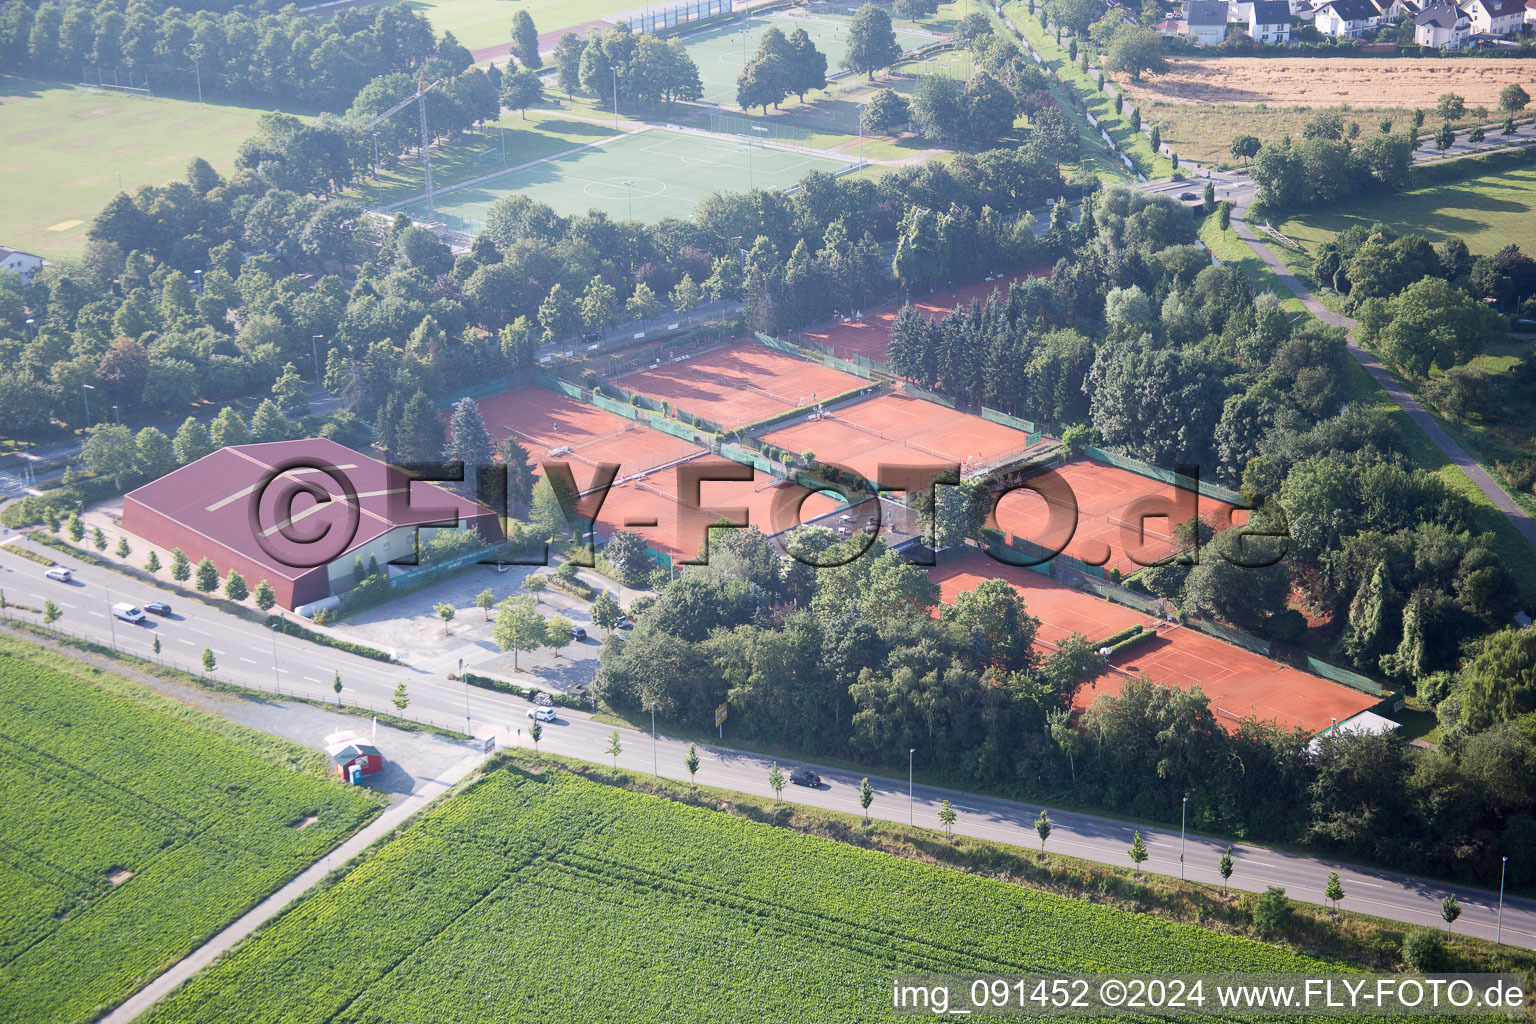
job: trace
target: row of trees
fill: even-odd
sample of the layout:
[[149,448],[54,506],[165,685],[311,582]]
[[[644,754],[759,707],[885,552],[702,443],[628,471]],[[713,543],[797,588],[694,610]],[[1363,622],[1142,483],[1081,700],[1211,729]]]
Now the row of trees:
[[0,65],[27,70],[41,77],[130,82],[192,94],[199,86],[204,94],[311,103],[333,111],[342,110],[369,80],[384,73],[412,71],[432,57],[442,58],[458,72],[472,64],[471,54],[447,33],[439,40],[424,17],[403,5],[349,7],[328,18],[311,17],[290,9],[268,14],[238,6],[226,12],[142,3],[105,3],[10,0],[0,7]]

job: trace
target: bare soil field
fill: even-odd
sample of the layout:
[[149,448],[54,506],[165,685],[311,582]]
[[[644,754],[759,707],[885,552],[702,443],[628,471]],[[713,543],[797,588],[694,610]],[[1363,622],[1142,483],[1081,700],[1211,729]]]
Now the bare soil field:
[[1188,103],[1265,103],[1324,107],[1346,103],[1358,107],[1430,107],[1442,93],[1453,92],[1462,96],[1469,106],[1496,107],[1499,91],[1512,81],[1536,89],[1536,70],[1529,61],[1485,59],[1363,58],[1188,58],[1170,60],[1168,74],[1149,77],[1131,88],[1141,99]]

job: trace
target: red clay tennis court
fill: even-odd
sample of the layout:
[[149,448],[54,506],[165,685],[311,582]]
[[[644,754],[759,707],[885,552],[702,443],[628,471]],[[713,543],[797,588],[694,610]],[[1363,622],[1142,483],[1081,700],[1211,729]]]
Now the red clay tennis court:
[[[881,362],[885,361],[898,307],[825,328],[803,332],[806,339],[830,347],[834,355],[847,360],[860,355]],[[1006,296],[1011,283],[1033,277],[1048,277],[1051,272],[1050,266],[1021,273],[1002,276],[956,289],[915,299],[912,304],[931,319],[941,318],[958,306],[967,306],[974,300],[985,300],[995,290]]]
[[1097,640],[1132,625],[1161,626],[1160,637],[1112,658],[1112,670],[1081,686],[1074,696],[1074,709],[1084,710],[1101,694],[1118,694],[1125,680],[1141,672],[1157,683],[1182,689],[1198,686],[1210,700],[1213,715],[1228,729],[1235,730],[1247,716],[1288,727],[1300,727],[1311,735],[1377,704],[1379,698],[1292,668],[1190,628],[1159,623],[1149,615],[1065,586],[1037,572],[996,562],[977,550],[930,570],[931,578],[940,585],[942,600],[948,603],[986,579],[1005,579],[1020,593],[1029,612],[1042,621],[1037,637],[1044,651],[1075,631]]
[[532,462],[563,459],[573,462],[573,472],[582,486],[590,479],[590,468],[603,461],[620,465],[620,477],[698,455],[703,450],[682,439],[664,433],[542,387],[535,386],[509,391],[478,401],[479,407],[494,443],[512,435],[528,449]]
[[621,387],[704,418],[729,429],[799,407],[806,407],[869,383],[862,379],[818,364],[804,361],[750,341],[710,350],[666,365],[633,373],[614,382]]
[[879,465],[907,465],[937,462],[961,464],[962,468],[994,463],[1025,448],[1026,434],[974,415],[961,413],[932,402],[897,393],[856,402],[786,428],[768,433],[761,440],[797,453],[812,451],[819,460],[852,468],[873,482]]
[[[1233,517],[1235,506],[1201,495],[1195,505],[1196,493],[1090,459],[1077,459],[1054,470],[1070,485],[1078,506],[1077,528],[1062,552],[1087,563],[1117,569],[1127,574],[1178,550],[1171,533],[1177,523],[1187,520],[1198,506],[1199,514],[1217,530],[1243,522],[1246,513]],[[1052,505],[1036,491],[1019,489],[1005,495],[996,508],[996,526],[1006,534],[1045,544]],[[1145,538],[1136,542],[1137,524],[1143,499],[1154,502],[1171,515],[1144,519]],[[1127,543],[1126,531],[1132,533],[1132,543]]]
[[[690,505],[680,498],[677,467],[668,467],[613,486],[597,516],[597,531],[607,537],[620,528],[640,535],[655,550],[675,559],[691,560],[697,556],[708,528],[723,518],[737,519],[772,536],[791,522],[774,523],[774,500],[786,491],[782,483],[756,470],[752,480],[740,481],[703,480],[700,484],[698,506]],[[817,493],[807,498],[800,512],[800,520],[806,523],[844,507],[834,494]],[[689,461],[689,468],[714,465],[729,470],[739,469],[739,464],[708,456]],[[727,514],[724,510],[747,510],[744,519],[735,512]]]

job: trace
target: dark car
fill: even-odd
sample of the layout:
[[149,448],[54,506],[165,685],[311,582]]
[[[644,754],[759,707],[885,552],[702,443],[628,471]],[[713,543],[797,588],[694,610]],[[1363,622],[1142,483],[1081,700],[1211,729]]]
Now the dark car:
[[171,606],[164,602],[155,601],[143,605],[143,609],[150,613],[161,616],[170,616],[172,612]]
[[806,769],[801,768],[793,770],[790,774],[790,780],[792,784],[813,788],[818,788],[821,784],[821,780],[818,775]]
[[1179,199],[1182,201],[1196,201],[1199,197],[1195,194],[1190,192],[1187,192],[1180,194]]
[[585,629],[578,626],[573,626],[571,632],[572,640],[580,641],[585,640],[587,636]]

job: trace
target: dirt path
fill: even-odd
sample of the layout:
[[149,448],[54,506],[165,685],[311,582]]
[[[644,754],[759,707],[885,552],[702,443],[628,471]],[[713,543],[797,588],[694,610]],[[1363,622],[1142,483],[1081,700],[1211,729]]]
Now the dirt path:
[[1326,323],[1346,328],[1350,354],[1396,402],[1416,425],[1423,429],[1448,460],[1462,470],[1488,499],[1507,517],[1529,544],[1536,548],[1536,523],[1520,508],[1503,488],[1444,429],[1407,390],[1397,376],[1357,342],[1353,332],[1355,321],[1326,307],[1274,253],[1245,221],[1249,201],[1245,200],[1232,210],[1232,225],[1239,236],[1303,303],[1311,314]]

